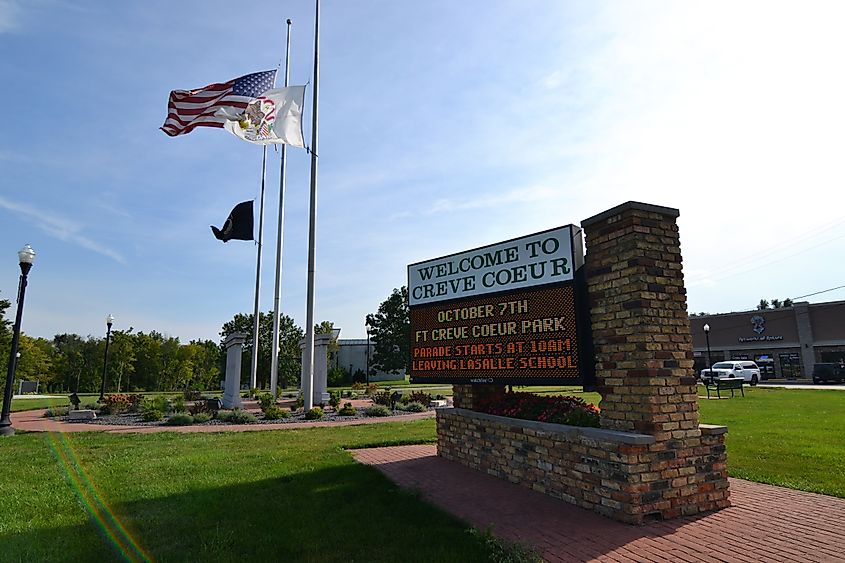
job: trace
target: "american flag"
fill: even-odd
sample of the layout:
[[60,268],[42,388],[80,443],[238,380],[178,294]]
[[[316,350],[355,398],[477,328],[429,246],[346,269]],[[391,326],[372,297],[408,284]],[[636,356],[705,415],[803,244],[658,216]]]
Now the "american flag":
[[225,110],[230,114],[239,114],[245,109],[248,103],[267,90],[274,87],[276,69],[249,74],[223,83],[212,84],[196,90],[175,90],[170,93],[167,119],[160,129],[170,136],[175,136],[191,132],[195,127],[204,126],[222,128],[226,120],[224,116],[214,115],[220,110]]

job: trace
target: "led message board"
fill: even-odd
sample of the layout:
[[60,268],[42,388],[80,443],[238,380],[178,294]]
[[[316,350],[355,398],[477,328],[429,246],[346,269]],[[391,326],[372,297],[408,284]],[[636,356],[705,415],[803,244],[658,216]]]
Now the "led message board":
[[548,384],[581,384],[585,382],[583,338],[585,315],[578,315],[584,301],[581,280],[583,256],[580,230],[572,225],[469,251],[410,265],[408,269],[410,308],[410,377],[416,383],[495,383],[525,385]]

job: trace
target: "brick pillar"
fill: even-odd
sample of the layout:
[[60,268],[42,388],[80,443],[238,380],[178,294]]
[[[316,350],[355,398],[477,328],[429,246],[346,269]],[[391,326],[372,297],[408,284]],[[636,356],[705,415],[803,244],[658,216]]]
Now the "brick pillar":
[[602,427],[651,434],[658,440],[699,436],[696,381],[693,375],[692,342],[687,311],[677,224],[678,210],[634,202],[629,202],[583,221],[587,250],[586,262],[598,385],[602,400]]
[[476,403],[479,399],[489,397],[490,395],[503,393],[505,388],[503,385],[477,384],[469,384],[463,385],[455,384],[453,387],[453,406],[457,408],[462,408],[470,410],[475,410]]
[[601,395],[601,424],[603,428],[653,435],[656,442],[648,446],[648,472],[639,476],[639,483],[624,485],[623,492],[632,496],[640,516],[655,514],[664,519],[729,506],[727,474],[724,452],[724,430],[708,430],[703,442],[699,419],[696,381],[693,371],[692,340],[686,304],[676,209],[634,202],[629,202],[582,221],[587,247],[586,264],[598,388]]

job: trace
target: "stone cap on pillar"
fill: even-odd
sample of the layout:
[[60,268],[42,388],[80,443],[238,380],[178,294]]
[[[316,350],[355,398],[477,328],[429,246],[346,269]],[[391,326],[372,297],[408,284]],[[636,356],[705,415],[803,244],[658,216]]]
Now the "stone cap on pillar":
[[223,342],[223,346],[227,349],[233,346],[240,345],[244,343],[247,335],[244,333],[237,332],[229,335]]
[[625,203],[581,221],[582,228],[588,227],[629,210],[637,210],[664,215],[671,218],[677,218],[679,215],[679,209],[633,201],[629,201]]
[[[315,334],[314,337],[315,343],[315,347],[320,346],[328,346],[334,336],[331,334],[322,333],[320,334]],[[302,338],[299,342],[300,348],[304,350],[306,343],[307,338]]]

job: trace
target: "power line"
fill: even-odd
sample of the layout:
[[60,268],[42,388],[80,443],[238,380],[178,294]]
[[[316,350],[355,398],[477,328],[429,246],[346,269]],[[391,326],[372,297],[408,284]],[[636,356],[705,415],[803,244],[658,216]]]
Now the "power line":
[[839,289],[845,288],[845,284],[840,286],[824,290],[801,296],[793,298],[793,300],[799,299],[824,293],[832,291]]

